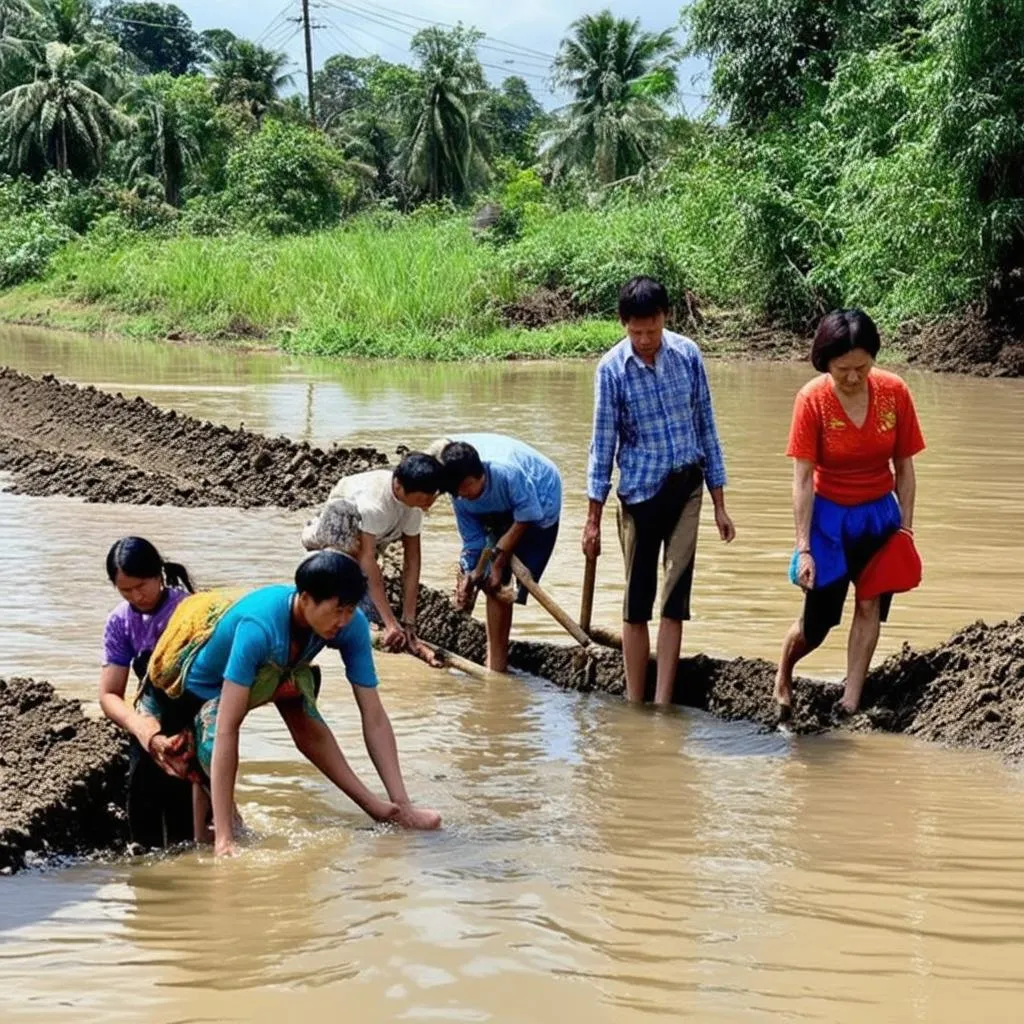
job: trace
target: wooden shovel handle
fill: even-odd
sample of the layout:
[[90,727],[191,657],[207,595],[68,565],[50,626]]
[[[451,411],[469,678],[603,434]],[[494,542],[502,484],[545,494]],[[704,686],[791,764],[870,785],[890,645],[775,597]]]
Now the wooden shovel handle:
[[591,625],[596,575],[597,558],[588,556],[586,560],[579,620],[579,624],[582,630],[589,634],[591,630]]
[[513,554],[511,558],[512,571],[516,578],[525,588],[581,646],[586,647],[592,642],[587,634],[537,583],[529,569]]

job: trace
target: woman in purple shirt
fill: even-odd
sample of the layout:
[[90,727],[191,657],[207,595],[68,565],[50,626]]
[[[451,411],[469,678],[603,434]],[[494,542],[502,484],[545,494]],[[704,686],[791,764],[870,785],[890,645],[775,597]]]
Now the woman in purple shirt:
[[[160,846],[192,838],[191,786],[184,781],[188,756],[185,733],[171,738],[161,733],[159,721],[138,711],[124,698],[132,669],[140,679],[145,675],[149,657],[176,607],[194,589],[187,570],[178,563],[164,561],[152,543],[140,537],[123,537],[110,548],[106,560],[106,574],[124,600],[109,614],[104,633],[103,665],[99,687],[99,702],[105,716],[134,738],[129,788],[129,818],[133,839],[147,846]],[[140,756],[142,750],[149,754],[152,761]]]

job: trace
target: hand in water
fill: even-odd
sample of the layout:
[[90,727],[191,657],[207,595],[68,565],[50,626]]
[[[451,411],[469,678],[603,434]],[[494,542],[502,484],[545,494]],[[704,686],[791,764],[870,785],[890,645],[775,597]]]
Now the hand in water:
[[396,804],[394,810],[388,820],[404,828],[414,830],[437,830],[441,824],[441,815],[435,810],[417,807],[410,803],[406,804]]
[[216,857],[234,857],[238,856],[238,848],[231,837],[226,839],[217,839],[214,846],[214,853]]

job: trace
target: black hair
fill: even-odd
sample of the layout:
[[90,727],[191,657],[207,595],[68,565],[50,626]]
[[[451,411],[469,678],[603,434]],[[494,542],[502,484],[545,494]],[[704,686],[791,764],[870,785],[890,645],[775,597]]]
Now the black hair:
[[834,309],[819,322],[812,345],[810,358],[814,368],[821,372],[827,372],[831,361],[856,349],[861,349],[875,359],[882,345],[878,330],[872,319],[862,309]]
[[106,557],[106,572],[111,583],[115,583],[119,571],[126,575],[138,578],[161,578],[167,586],[182,588],[191,593],[195,590],[187,569],[181,563],[165,561],[152,543],[142,537],[128,536],[120,539],[111,546]]
[[668,315],[670,307],[667,291],[662,283],[648,276],[636,276],[626,283],[620,290],[618,301],[618,310],[620,321],[625,325],[630,319],[654,317],[660,313]]
[[478,451],[469,443],[451,440],[440,453],[445,476],[445,490],[454,495],[463,481],[468,478],[477,478],[483,476],[485,472],[483,464]]
[[439,460],[431,455],[419,452],[410,452],[404,456],[393,472],[393,477],[407,493],[436,494],[444,488],[444,468]]
[[308,593],[317,604],[335,597],[340,605],[357,605],[367,592],[367,579],[358,562],[350,556],[336,551],[323,550],[314,553],[301,562],[295,573],[295,584],[299,593]]

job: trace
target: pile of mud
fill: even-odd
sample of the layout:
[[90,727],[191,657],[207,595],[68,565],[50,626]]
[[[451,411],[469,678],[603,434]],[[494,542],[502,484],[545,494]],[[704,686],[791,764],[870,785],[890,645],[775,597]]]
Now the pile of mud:
[[13,474],[14,491],[35,496],[54,495],[78,496],[92,502],[252,507],[275,505],[287,508],[305,507],[323,499],[341,476],[388,463],[385,454],[369,448],[323,450],[283,438],[269,438],[241,429],[236,430],[160,409],[141,398],[129,399],[92,388],[63,383],[51,376],[37,379],[0,367],[0,468]]
[[936,321],[926,325],[907,325],[897,334],[896,343],[905,351],[908,364],[924,369],[980,376],[1009,377],[1024,377],[1024,336],[1006,322],[987,317],[979,310]]
[[125,741],[108,722],[86,718],[79,702],[58,697],[49,683],[24,679],[0,680],[0,873],[10,873],[23,867],[29,854],[48,856],[123,848],[128,838],[124,811],[127,763]]
[[1017,619],[991,626],[981,622],[968,626],[937,647],[919,653],[906,646],[900,654],[892,656],[870,674],[865,691],[865,712],[857,726],[906,734],[947,745],[992,749],[1012,758],[1024,757],[1024,614]]

